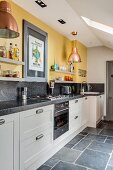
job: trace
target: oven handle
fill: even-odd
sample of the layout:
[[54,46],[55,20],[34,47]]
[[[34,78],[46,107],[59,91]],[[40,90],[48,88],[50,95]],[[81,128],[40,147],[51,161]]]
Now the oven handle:
[[57,113],[67,110],[69,110],[69,108],[67,108],[57,111],[54,112]]

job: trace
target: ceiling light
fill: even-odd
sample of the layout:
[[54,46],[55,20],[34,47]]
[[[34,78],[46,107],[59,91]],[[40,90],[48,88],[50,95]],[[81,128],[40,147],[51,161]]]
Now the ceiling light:
[[58,22],[60,22],[62,24],[66,24],[66,23],[63,19],[59,19]]
[[6,1],[0,1],[0,38],[15,38],[19,36],[18,26],[16,21],[14,17],[12,16],[11,12],[11,8],[10,4]]
[[38,1],[35,1],[39,6],[43,8],[48,6],[43,2],[40,0],[36,0]]
[[[68,61],[70,64],[75,63],[77,63],[81,62],[81,59],[77,49],[75,46],[75,39],[74,41],[74,45],[72,49],[72,51],[68,59]],[[77,32],[72,32],[71,34],[75,37],[77,34]]]
[[85,17],[81,16],[84,21],[91,27],[95,28],[102,31],[113,35],[113,28],[109,26],[102,24],[98,22],[96,22],[92,20]]

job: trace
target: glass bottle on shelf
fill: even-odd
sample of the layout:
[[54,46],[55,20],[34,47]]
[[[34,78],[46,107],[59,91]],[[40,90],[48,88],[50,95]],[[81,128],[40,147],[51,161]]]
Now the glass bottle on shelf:
[[16,43],[14,49],[14,54],[13,59],[19,61],[19,49]]
[[10,43],[9,50],[9,59],[13,59],[14,52],[13,49],[13,45],[14,44]]

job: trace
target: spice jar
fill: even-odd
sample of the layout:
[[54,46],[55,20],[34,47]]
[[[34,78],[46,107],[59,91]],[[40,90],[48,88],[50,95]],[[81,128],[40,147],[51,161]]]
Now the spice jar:
[[7,51],[5,46],[0,46],[0,57],[2,57],[6,58],[7,56]]

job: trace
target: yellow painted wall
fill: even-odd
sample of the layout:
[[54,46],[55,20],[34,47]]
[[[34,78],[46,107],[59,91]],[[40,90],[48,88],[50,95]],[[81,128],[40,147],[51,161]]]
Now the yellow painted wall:
[[[60,65],[58,66],[66,66],[67,64],[67,59],[71,51],[72,46],[72,42],[68,39],[59,33],[54,30],[49,26],[29,13],[14,3],[9,0],[7,1],[10,1],[12,9],[12,13],[16,20],[19,28],[20,36],[19,38],[13,39],[12,40],[0,39],[0,45],[6,44],[7,48],[9,47],[9,43],[12,42],[13,42],[13,44],[17,43],[19,47],[20,51],[20,61],[22,58],[22,20],[24,19],[30,22],[38,27],[48,33],[48,76],[48,80],[53,78],[55,77],[64,76],[64,74],[55,74],[49,71],[50,70],[50,66],[54,64],[54,60],[55,62],[56,63]],[[76,67],[75,71],[79,68],[83,67],[85,70],[87,66],[87,48],[80,43],[78,41],[77,46],[83,62],[79,64],[76,64],[75,69]],[[20,66],[11,65],[5,64],[1,64],[3,70],[11,69],[15,70],[19,70],[22,76],[22,67]],[[78,76],[74,78],[76,81],[77,82],[81,81],[81,80]]]

